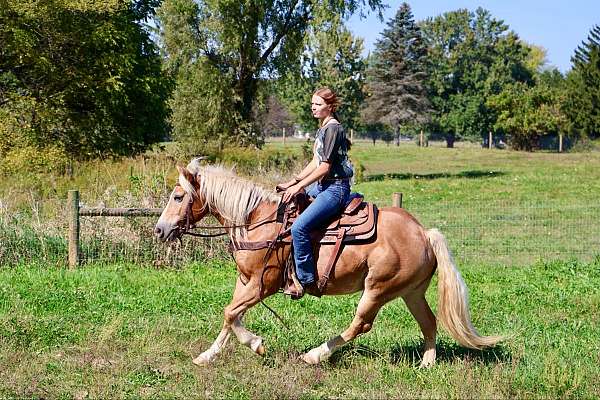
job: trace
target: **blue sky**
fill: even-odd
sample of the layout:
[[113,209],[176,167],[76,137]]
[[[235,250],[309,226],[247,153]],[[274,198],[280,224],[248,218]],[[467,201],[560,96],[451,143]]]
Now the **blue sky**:
[[[589,32],[594,25],[600,25],[600,0],[462,0],[413,0],[408,2],[417,21],[461,8],[466,8],[473,11],[480,6],[490,11],[493,17],[502,20],[525,41],[544,47],[547,51],[548,64],[556,67],[564,73],[571,68],[570,59],[575,49],[583,40],[587,40]],[[384,0],[390,7],[385,11],[384,22],[380,22],[376,16],[372,14],[368,15],[366,19],[362,20],[357,16],[352,17],[348,24],[352,32],[365,40],[365,54],[372,49],[380,33],[386,26],[386,22],[394,16],[402,1],[398,0]]]

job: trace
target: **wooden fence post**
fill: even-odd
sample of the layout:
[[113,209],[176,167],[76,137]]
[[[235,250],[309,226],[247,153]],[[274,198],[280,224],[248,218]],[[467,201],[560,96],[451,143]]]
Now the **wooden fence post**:
[[394,192],[393,195],[393,207],[403,208],[402,207],[402,202],[403,194],[400,192]]
[[420,133],[419,141],[419,145],[420,147],[424,147],[424,139],[423,130],[421,130]]
[[493,132],[489,131],[488,142],[488,149],[492,149],[492,139],[493,141],[492,133]]
[[286,131],[285,127],[281,129],[283,129],[283,144],[285,147],[286,141]]
[[354,129],[351,129],[350,132],[350,142],[353,143],[353,141]]
[[68,251],[68,265],[71,270],[79,265],[79,235],[80,231],[79,214],[79,192],[76,190],[68,190],[68,197],[69,219]]

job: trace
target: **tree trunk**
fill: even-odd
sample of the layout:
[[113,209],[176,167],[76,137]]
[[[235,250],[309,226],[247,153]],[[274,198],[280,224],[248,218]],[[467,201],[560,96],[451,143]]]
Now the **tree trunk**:
[[454,148],[455,139],[455,135],[453,134],[449,134],[446,136],[447,148]]

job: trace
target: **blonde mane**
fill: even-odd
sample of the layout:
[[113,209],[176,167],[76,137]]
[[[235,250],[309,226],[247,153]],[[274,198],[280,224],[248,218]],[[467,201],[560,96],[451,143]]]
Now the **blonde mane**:
[[237,176],[233,170],[219,165],[211,165],[201,166],[198,160],[194,159],[189,164],[187,168],[192,174],[199,177],[200,188],[197,192],[189,181],[183,175],[179,175],[179,183],[188,194],[195,198],[201,196],[204,200],[205,207],[208,206],[210,211],[215,211],[225,219],[228,224],[238,225],[247,223],[250,213],[262,202],[266,201],[275,203],[279,202],[280,197],[273,192],[263,188],[252,182]]

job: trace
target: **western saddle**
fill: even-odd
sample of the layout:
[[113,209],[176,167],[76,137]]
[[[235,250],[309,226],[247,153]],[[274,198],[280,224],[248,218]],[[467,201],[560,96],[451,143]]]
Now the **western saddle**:
[[[362,194],[352,193],[351,200],[342,213],[334,219],[323,229],[313,232],[311,236],[313,243],[313,247],[318,244],[323,245],[333,245],[334,247],[323,274],[319,279],[317,285],[318,292],[312,294],[320,296],[325,288],[344,244],[370,241],[376,237],[377,207],[372,203],[364,202]],[[277,222],[282,223],[280,232],[275,240],[262,242],[238,242],[230,244],[230,250],[254,250],[262,248],[271,248],[279,244],[292,245],[291,227],[296,218],[310,205],[311,198],[303,192],[299,192],[288,204],[280,204],[277,214]],[[290,260],[287,260],[283,278],[283,289],[297,281],[295,274],[295,266],[293,262],[292,252],[290,252]]]

